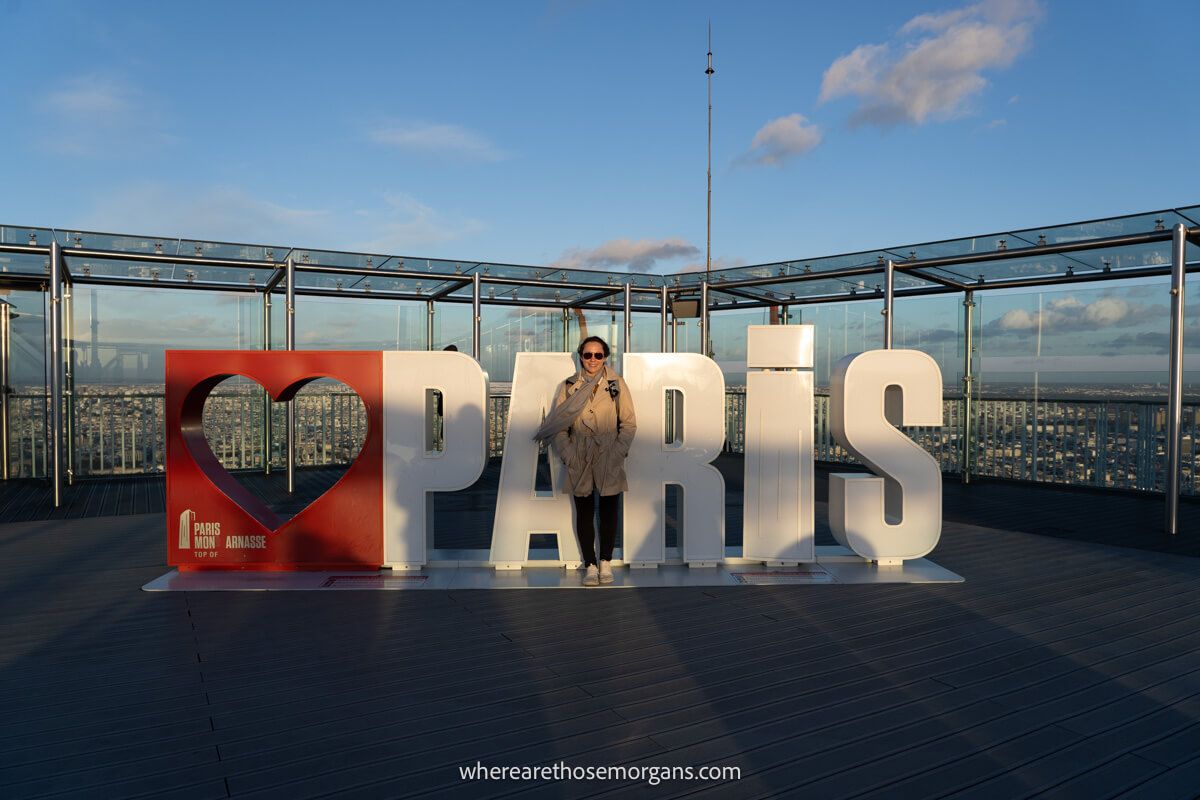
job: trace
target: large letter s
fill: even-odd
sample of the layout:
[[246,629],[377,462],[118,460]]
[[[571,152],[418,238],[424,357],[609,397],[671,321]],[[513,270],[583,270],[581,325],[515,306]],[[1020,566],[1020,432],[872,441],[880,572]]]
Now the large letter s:
[[921,558],[935,548],[941,533],[941,471],[936,461],[897,426],[942,426],[942,377],[937,363],[927,354],[913,350],[878,350],[848,356],[837,364],[831,378],[831,410],[833,435],[840,444],[876,474],[831,474],[829,493],[830,525],[835,538],[861,556],[883,564],[900,564],[903,560]]

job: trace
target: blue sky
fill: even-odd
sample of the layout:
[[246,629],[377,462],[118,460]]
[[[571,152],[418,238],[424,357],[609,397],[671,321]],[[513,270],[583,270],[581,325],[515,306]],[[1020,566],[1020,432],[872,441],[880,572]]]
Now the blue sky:
[[[1200,203],[1194,49],[1200,4],[991,0],[979,2],[704,3],[566,2],[444,3],[109,3],[0,1],[8,36],[0,57],[5,119],[0,138],[5,157],[0,222],[447,258],[671,272],[703,264],[705,239],[706,25],[712,20],[714,59],[713,259],[716,267],[794,259]],[[986,296],[987,348],[997,357],[1163,354],[1162,282],[1140,287],[1100,287],[1035,294]],[[102,307],[101,337],[111,341],[155,340],[159,346],[198,346],[235,329],[221,302],[195,301],[191,333],[165,343],[155,315],[178,321],[178,311],[110,290]],[[337,340],[384,347],[398,324],[394,309],[366,308],[350,316],[313,312],[299,323],[301,340],[321,345],[337,318]],[[961,309],[951,300],[900,309],[921,345],[955,340]],[[852,340],[853,316],[831,309],[829,339]],[[1200,301],[1192,299],[1189,341],[1200,341]],[[879,326],[873,315],[861,314],[859,328]],[[959,357],[951,351],[942,365],[948,375]]]
[[705,25],[712,18],[715,60],[713,258],[720,264],[759,263],[1194,203],[1200,198],[1200,169],[1192,146],[1199,113],[1186,96],[1196,70],[1188,58],[1200,13],[1196,3],[1035,2],[1007,0],[977,4],[921,2],[741,3],[536,2],[532,3],[191,3],[7,2],[2,15],[11,34],[1,57],[7,125],[0,126],[0,146],[7,155],[0,219],[5,222],[488,260],[676,270],[704,259]]

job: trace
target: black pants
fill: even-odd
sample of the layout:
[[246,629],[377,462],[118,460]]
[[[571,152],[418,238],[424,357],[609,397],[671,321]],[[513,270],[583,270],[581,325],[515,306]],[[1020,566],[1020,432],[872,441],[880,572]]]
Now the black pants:
[[[595,506],[595,493],[584,496],[575,496],[576,526],[581,552],[585,566],[596,565],[594,518]],[[600,496],[599,510],[600,514],[600,559],[611,561],[616,537],[617,518],[619,493],[618,495]]]

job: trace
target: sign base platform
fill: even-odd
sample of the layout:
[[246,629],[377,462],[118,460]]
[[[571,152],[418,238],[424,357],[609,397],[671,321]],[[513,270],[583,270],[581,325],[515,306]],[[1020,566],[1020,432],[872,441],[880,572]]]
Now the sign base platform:
[[774,567],[735,557],[716,567],[692,567],[677,563],[663,564],[654,569],[630,569],[615,561],[613,583],[597,587],[581,586],[582,570],[561,567],[550,561],[546,566],[532,565],[520,570],[496,570],[484,561],[465,557],[477,552],[486,557],[487,551],[457,551],[445,554],[459,556],[415,571],[308,571],[286,572],[209,570],[181,572],[174,569],[141,587],[148,592],[411,590],[571,589],[587,591],[610,589],[713,586],[790,586],[812,584],[960,583],[965,579],[927,559],[916,559],[897,566],[876,566],[838,547],[819,547],[817,562]]

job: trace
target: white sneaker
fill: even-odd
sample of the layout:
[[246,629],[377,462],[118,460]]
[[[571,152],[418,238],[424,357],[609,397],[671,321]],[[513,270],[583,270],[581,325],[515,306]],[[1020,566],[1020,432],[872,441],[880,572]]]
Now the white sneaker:
[[607,584],[613,582],[614,578],[611,566],[610,561],[606,560],[601,560],[599,563],[599,582],[602,584]]
[[596,565],[589,565],[582,581],[582,586],[597,586],[599,583],[599,579],[598,570]]

